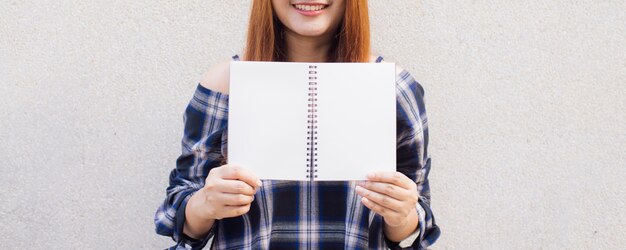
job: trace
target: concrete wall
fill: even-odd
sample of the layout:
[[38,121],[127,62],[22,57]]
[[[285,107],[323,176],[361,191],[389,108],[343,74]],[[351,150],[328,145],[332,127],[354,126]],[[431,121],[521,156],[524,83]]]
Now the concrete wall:
[[[433,249],[562,249],[624,249],[626,245],[626,67],[626,2],[619,0],[596,1],[496,1],[474,0],[444,1],[370,1],[375,51],[411,71],[426,89],[431,134],[433,210],[444,233]],[[182,131],[182,113],[201,75],[214,63],[242,50],[250,1],[21,1],[1,0],[0,5],[0,174],[0,246],[11,249],[108,249],[112,248],[153,249],[171,246],[171,240],[154,234],[153,213],[164,197],[168,174],[179,154]]]

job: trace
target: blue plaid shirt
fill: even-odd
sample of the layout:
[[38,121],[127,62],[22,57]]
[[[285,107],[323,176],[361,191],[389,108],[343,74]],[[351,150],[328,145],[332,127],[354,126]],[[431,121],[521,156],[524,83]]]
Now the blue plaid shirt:
[[[431,162],[428,153],[428,131],[423,88],[407,71],[403,70],[396,76],[397,110],[397,170],[416,182],[420,198],[416,206],[419,219],[419,227],[412,237],[400,243],[388,241],[383,232],[383,218],[362,205],[355,190],[356,181],[332,182],[310,182],[265,180],[257,193],[248,213],[240,216],[216,221],[207,236],[200,240],[193,239],[183,234],[186,205],[191,195],[204,186],[205,179],[212,168],[225,164],[227,155],[227,137],[228,95],[210,90],[198,84],[194,94],[184,113],[184,135],[182,141],[182,153],[176,161],[176,167],[171,172],[164,202],[157,210],[154,218],[157,233],[166,236],[171,236],[176,244],[169,249],[202,249],[213,236],[212,247],[218,249],[383,249],[423,249],[435,242],[440,233],[430,208],[430,196],[428,178]],[[377,62],[381,62],[383,57],[378,57]],[[236,54],[233,60],[240,60]]]

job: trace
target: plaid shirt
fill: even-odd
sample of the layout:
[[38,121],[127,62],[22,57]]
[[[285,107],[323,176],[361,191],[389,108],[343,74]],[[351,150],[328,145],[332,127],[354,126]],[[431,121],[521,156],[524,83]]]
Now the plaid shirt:
[[[423,97],[423,88],[407,71],[403,70],[396,77],[397,101],[397,170],[416,182],[420,196],[417,208],[419,220],[419,228],[412,237],[399,243],[389,241],[383,234],[383,218],[362,205],[355,190],[356,181],[332,182],[308,182],[263,180],[263,185],[256,194],[248,214],[216,221],[207,236],[197,241],[183,234],[186,205],[191,195],[204,186],[205,179],[211,169],[224,164],[227,156],[227,137],[228,95],[210,90],[198,84],[192,99],[186,109],[184,116],[184,136],[182,140],[182,153],[176,161],[176,168],[171,171],[165,200],[156,212],[154,220],[158,234],[172,237],[176,244],[169,249],[202,249],[213,236],[212,248],[222,249],[384,249],[388,247],[394,249],[423,249],[435,242],[440,233],[430,209],[430,196],[428,178],[430,167],[430,158],[427,151],[428,139],[428,129]],[[383,57],[378,57],[377,62],[381,62]],[[234,60],[240,59],[235,55]]]

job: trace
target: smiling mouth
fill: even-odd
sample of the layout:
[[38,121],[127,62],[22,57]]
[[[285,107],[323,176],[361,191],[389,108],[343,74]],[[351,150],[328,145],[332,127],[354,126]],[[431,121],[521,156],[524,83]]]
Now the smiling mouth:
[[327,8],[328,6],[329,5],[319,4],[293,4],[292,6],[298,10],[307,12],[310,11],[310,12],[322,10]]

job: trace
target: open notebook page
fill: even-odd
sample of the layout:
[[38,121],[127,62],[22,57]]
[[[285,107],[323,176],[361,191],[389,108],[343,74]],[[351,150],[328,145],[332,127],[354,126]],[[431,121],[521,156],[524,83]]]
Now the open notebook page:
[[231,62],[230,71],[228,138],[228,164],[235,164],[249,169],[261,179],[306,180],[307,169],[306,154],[308,87],[307,65],[295,63],[241,62]]
[[318,165],[317,180],[344,180],[365,179],[368,172],[374,170],[382,170],[395,171],[396,159],[396,113],[395,64],[389,63],[344,63],[340,64],[319,64],[317,69],[318,73],[318,116],[317,161]]

